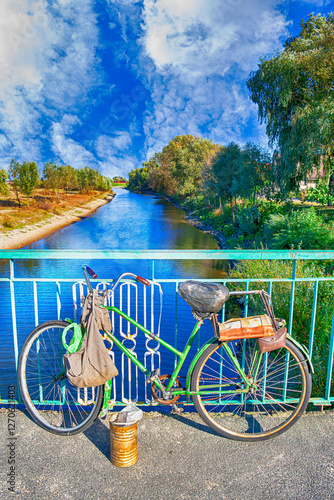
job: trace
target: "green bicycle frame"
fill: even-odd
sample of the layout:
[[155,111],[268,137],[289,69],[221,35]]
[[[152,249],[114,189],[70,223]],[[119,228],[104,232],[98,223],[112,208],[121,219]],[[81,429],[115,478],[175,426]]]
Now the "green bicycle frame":
[[[251,383],[248,379],[230,347],[227,343],[222,343],[222,346],[228,356],[245,384],[244,388],[231,391],[226,391],[222,390],[228,384],[217,384],[210,386],[206,386],[206,389],[211,389],[211,391],[204,390],[192,391],[190,389],[191,376],[197,361],[207,347],[217,340],[214,336],[204,344],[192,361],[188,370],[185,389],[173,388],[176,379],[186,359],[192,345],[202,324],[202,321],[197,321],[182,352],[177,349],[153,333],[115,306],[104,306],[109,310],[116,313],[137,328],[169,350],[179,357],[178,362],[165,388],[158,379],[152,381],[160,390],[164,390],[170,395],[186,395],[188,402],[191,395],[201,395],[212,394],[212,389],[216,388],[220,395],[226,395],[232,393],[246,393]],[[121,341],[110,332],[105,332],[106,334],[133,363],[148,377],[151,372],[134,356],[130,350],[123,345]],[[256,377],[262,357],[262,355],[259,351],[253,362],[251,370],[255,379]],[[131,339],[131,335],[127,338]]]

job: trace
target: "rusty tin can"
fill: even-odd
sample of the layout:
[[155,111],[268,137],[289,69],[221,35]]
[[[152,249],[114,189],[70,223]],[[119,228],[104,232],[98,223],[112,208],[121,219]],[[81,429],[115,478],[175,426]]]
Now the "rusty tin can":
[[131,425],[118,425],[110,421],[110,459],[112,464],[119,467],[128,467],[134,465],[138,459],[138,422]]

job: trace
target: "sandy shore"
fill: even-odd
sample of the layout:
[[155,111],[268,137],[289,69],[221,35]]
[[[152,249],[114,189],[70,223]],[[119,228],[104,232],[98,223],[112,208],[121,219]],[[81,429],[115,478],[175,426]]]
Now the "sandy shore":
[[82,219],[86,217],[101,206],[111,201],[115,195],[113,194],[94,200],[84,205],[75,207],[75,208],[61,215],[54,215],[48,220],[31,225],[27,225],[21,229],[14,229],[6,234],[0,234],[0,249],[18,249],[45,237],[50,234],[58,230]]

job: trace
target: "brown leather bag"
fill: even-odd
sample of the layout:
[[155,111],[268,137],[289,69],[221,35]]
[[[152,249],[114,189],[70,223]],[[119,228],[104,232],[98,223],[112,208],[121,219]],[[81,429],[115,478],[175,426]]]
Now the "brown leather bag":
[[276,333],[274,336],[270,337],[265,337],[259,338],[257,339],[259,348],[261,353],[269,352],[286,346],[286,339],[287,331],[286,327],[281,327]]
[[218,330],[219,334],[218,339],[222,341],[227,341],[241,339],[275,336],[275,332],[270,317],[267,315],[260,315],[246,318],[235,318],[223,323],[218,323],[219,328]]

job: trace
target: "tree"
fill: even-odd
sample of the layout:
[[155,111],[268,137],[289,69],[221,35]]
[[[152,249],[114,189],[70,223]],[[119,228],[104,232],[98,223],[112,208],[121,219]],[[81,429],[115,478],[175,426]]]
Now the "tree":
[[53,161],[46,163],[43,172],[44,187],[48,189],[52,189],[56,194],[57,188],[59,192],[59,177],[57,172],[58,168],[57,164]]
[[3,169],[0,169],[0,193],[1,193],[6,196],[8,195],[8,188],[6,183],[6,179],[8,178],[7,172]]
[[77,182],[77,174],[75,169],[69,165],[64,165],[66,166],[62,166],[58,167],[57,173],[59,178],[59,187],[63,189],[68,193],[69,190],[77,188],[78,183]]
[[[170,141],[168,145],[163,148],[162,152],[154,154],[148,161],[142,164],[146,170],[141,175],[137,168],[130,177],[129,190],[135,182],[140,181],[135,190],[144,180],[144,176],[148,187],[152,190],[172,196],[176,195],[182,198],[195,195],[201,189],[203,165],[212,157],[219,147],[210,141],[201,137],[195,137],[191,135],[183,135],[176,137]],[[142,175],[143,179],[138,178]]]
[[83,168],[77,170],[77,178],[80,192],[82,193],[88,191],[88,178],[87,171]]
[[211,158],[217,150],[218,146],[207,139],[200,137],[195,137],[191,135],[182,135],[174,138],[170,142],[162,151],[159,161],[160,164],[167,163],[170,174],[177,181],[177,194],[182,197],[194,195],[198,192],[201,186],[201,175],[204,162]]
[[144,166],[143,168],[138,168],[130,171],[129,174],[129,180],[128,185],[129,189],[133,191],[140,192],[146,191],[149,187],[148,180],[148,168]]
[[239,185],[241,180],[240,176],[241,172],[241,167],[243,159],[242,151],[239,145],[232,142],[229,145],[219,151],[216,156],[212,166],[213,177],[213,181],[215,185],[215,192],[219,198],[226,198],[229,200],[232,213],[233,221],[235,221],[235,212],[237,207],[236,202],[236,198],[239,193]]
[[265,149],[258,145],[251,142],[248,142],[242,150],[242,156],[240,178],[242,182],[239,182],[238,187],[238,195],[248,199],[253,198],[254,201],[257,196],[264,196],[269,194],[272,190],[274,186],[274,181],[272,159],[270,153]]
[[334,53],[334,13],[327,16],[316,16],[312,14],[309,19],[300,23],[301,29],[299,36],[287,40],[282,51],[273,55],[270,60],[262,59],[258,70],[250,74],[247,84],[253,101],[258,105],[259,121],[266,123],[267,134],[271,145],[277,148],[276,155],[277,178],[282,188],[288,190],[300,182],[316,165],[319,169],[322,156],[325,168],[329,170],[334,157],[334,99],[333,95],[334,77],[333,65]]
[[21,207],[21,202],[19,196],[19,169],[21,166],[19,162],[13,159],[12,158],[9,168],[9,178],[16,196],[19,207]]
[[18,186],[21,192],[27,196],[27,208],[29,208],[29,199],[37,185],[39,178],[38,170],[36,162],[23,162],[18,168]]

